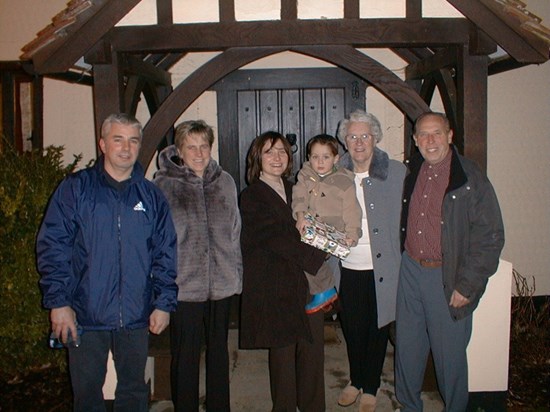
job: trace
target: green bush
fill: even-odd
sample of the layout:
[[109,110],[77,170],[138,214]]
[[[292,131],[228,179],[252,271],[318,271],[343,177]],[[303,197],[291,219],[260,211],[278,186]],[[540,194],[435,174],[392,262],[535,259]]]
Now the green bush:
[[47,345],[47,337],[49,330],[49,313],[41,306],[41,294],[38,287],[39,276],[36,269],[35,250],[35,238],[48,201],[52,193],[62,178],[75,169],[82,157],[77,155],[71,164],[64,166],[62,160],[63,147],[49,147],[44,150],[37,150],[20,154],[4,140],[0,145],[0,309],[3,318],[0,324],[0,377],[7,378],[19,376],[31,369],[49,364],[63,367],[65,362],[65,351],[51,350]]

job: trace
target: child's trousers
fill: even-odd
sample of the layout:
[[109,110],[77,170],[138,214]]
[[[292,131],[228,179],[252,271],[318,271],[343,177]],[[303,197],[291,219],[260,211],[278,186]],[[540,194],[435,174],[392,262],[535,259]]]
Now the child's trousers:
[[309,287],[310,294],[313,295],[323,292],[334,287],[335,287],[335,280],[333,272],[326,260],[322,265],[318,271],[316,275],[305,272]]

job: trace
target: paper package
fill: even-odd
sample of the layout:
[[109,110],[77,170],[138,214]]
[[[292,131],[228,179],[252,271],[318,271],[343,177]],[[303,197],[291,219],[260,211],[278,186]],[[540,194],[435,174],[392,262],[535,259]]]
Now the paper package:
[[308,244],[342,259],[346,258],[349,254],[350,250],[345,241],[346,237],[345,233],[339,231],[332,226],[322,222],[311,215],[308,212],[304,217],[307,222],[305,229],[301,237],[302,242]]

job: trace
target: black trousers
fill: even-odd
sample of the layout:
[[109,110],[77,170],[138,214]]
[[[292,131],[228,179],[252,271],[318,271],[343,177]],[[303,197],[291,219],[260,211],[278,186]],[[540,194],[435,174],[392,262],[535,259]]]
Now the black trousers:
[[353,270],[342,267],[339,293],[341,306],[340,316],[343,334],[346,341],[349,364],[351,384],[364,392],[375,396],[380,384],[380,379],[385,358],[389,333],[389,324],[379,329],[377,323],[377,310],[374,274],[373,270],[359,271]]
[[230,411],[229,372],[229,358],[227,345],[228,337],[229,316],[231,297],[216,301],[196,302],[185,302],[179,301],[176,312],[171,315],[170,331],[171,345],[171,392],[175,412],[195,412],[199,410],[199,375],[202,335],[205,330],[206,356],[206,411]]
[[301,411],[310,412],[325,412],[324,361],[324,315],[321,310],[308,316],[310,329],[313,336],[312,342],[300,338],[295,344],[279,348],[269,348],[269,364],[271,395],[273,403],[272,412],[296,412],[297,408]]

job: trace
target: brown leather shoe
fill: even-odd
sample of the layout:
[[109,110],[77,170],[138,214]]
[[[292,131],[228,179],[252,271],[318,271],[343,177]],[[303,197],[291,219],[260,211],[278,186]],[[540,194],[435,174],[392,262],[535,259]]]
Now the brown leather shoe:
[[359,405],[359,412],[374,412],[376,408],[376,398],[374,395],[370,394],[362,394],[360,398]]
[[362,391],[354,386],[349,382],[347,386],[342,390],[338,399],[338,404],[345,407],[354,404],[359,396],[361,395]]

